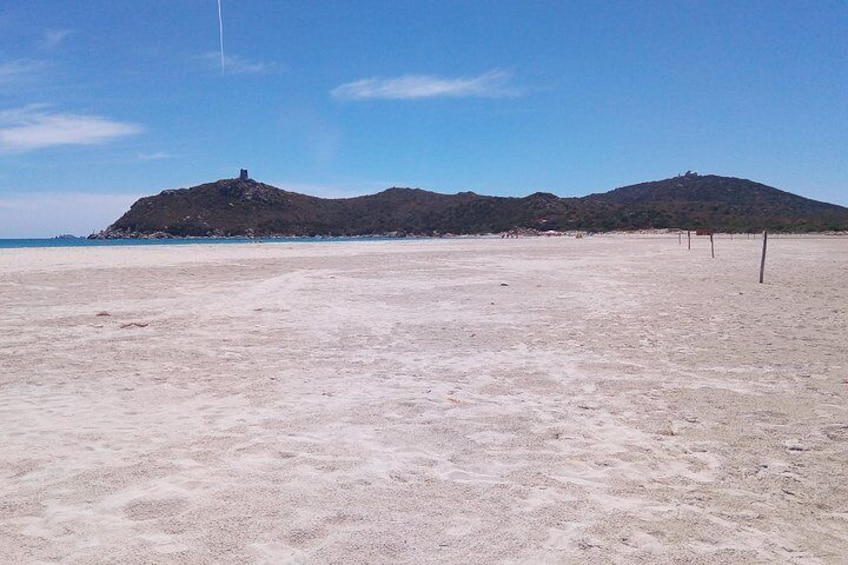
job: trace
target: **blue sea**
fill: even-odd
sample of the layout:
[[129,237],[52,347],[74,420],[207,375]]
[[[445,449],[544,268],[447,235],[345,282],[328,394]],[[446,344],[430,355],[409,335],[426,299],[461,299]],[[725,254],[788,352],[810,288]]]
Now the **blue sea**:
[[280,238],[195,238],[173,239],[115,239],[97,240],[82,238],[8,239],[0,239],[0,249],[23,248],[52,248],[75,247],[103,247],[126,246],[175,245],[204,244],[274,243],[303,243],[326,242],[395,240],[404,238],[378,237],[302,237]]

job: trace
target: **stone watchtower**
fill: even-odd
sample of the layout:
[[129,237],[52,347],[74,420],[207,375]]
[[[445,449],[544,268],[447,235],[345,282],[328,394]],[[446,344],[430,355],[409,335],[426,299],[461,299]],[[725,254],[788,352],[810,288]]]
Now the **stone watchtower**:
[[240,171],[239,180],[244,181],[249,180],[248,174],[248,170],[246,169],[241,169]]

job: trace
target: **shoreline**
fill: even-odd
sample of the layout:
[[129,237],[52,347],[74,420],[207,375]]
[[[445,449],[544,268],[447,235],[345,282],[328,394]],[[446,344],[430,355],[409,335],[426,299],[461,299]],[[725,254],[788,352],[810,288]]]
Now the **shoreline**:
[[[68,248],[82,247],[156,245],[203,243],[263,243],[373,241],[493,239],[536,238],[562,237],[569,238],[620,236],[632,237],[639,236],[670,236],[685,235],[688,230],[680,230],[676,229],[662,229],[598,232],[574,231],[557,231],[537,232],[521,231],[517,233],[507,232],[476,234],[452,234],[430,235],[414,234],[404,235],[380,234],[349,236],[279,236],[257,237],[235,236],[224,237],[210,236],[180,236],[120,238],[94,238],[90,236],[71,237],[59,236],[48,238],[0,238],[0,249],[53,247]],[[848,232],[836,231],[823,232],[768,232],[771,238],[811,238],[822,237],[827,238],[848,236]],[[743,233],[715,232],[715,238],[725,238],[760,237],[763,232],[747,232]],[[689,230],[695,238],[695,230]]]

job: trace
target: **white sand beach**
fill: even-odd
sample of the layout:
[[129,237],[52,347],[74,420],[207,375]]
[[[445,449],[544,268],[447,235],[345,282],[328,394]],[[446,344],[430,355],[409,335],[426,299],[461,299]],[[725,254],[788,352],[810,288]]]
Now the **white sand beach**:
[[770,238],[764,285],[758,283],[761,240],[717,235],[715,259],[710,258],[709,238],[694,236],[691,250],[675,236],[604,235],[578,239],[566,237],[30,249],[0,249],[0,563],[11,564],[386,563],[845,564],[848,551],[848,237]]

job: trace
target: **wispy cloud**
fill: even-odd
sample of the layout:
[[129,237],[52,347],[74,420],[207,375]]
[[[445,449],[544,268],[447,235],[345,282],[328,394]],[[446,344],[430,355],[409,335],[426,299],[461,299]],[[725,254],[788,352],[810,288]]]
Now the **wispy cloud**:
[[157,160],[165,160],[175,158],[175,156],[171,154],[165,152],[159,151],[160,152],[146,153],[139,153],[136,157],[140,160],[146,161]]
[[[225,74],[261,74],[275,71],[279,66],[275,63],[271,62],[253,61],[244,58],[237,55],[229,55],[224,55],[223,66]],[[219,52],[209,52],[204,55],[204,59],[213,67],[220,69],[221,56]]]
[[51,49],[55,48],[65,41],[70,36],[74,33],[72,30],[63,29],[61,30],[47,30],[42,37],[41,47],[45,49]]
[[20,108],[0,111],[0,153],[21,153],[61,145],[87,145],[100,144],[117,138],[140,133],[143,129],[140,125],[112,120],[103,116],[59,113],[50,112],[45,105],[31,105]]
[[42,61],[26,59],[11,60],[13,61],[0,62],[0,84],[7,84],[15,82],[25,78],[44,68],[47,64]]
[[520,95],[520,91],[510,85],[511,74],[502,70],[494,70],[477,76],[469,77],[448,78],[431,75],[406,75],[394,78],[370,78],[343,84],[332,90],[331,94],[334,98],[347,100],[390,99],[398,100],[443,97],[510,97]]

